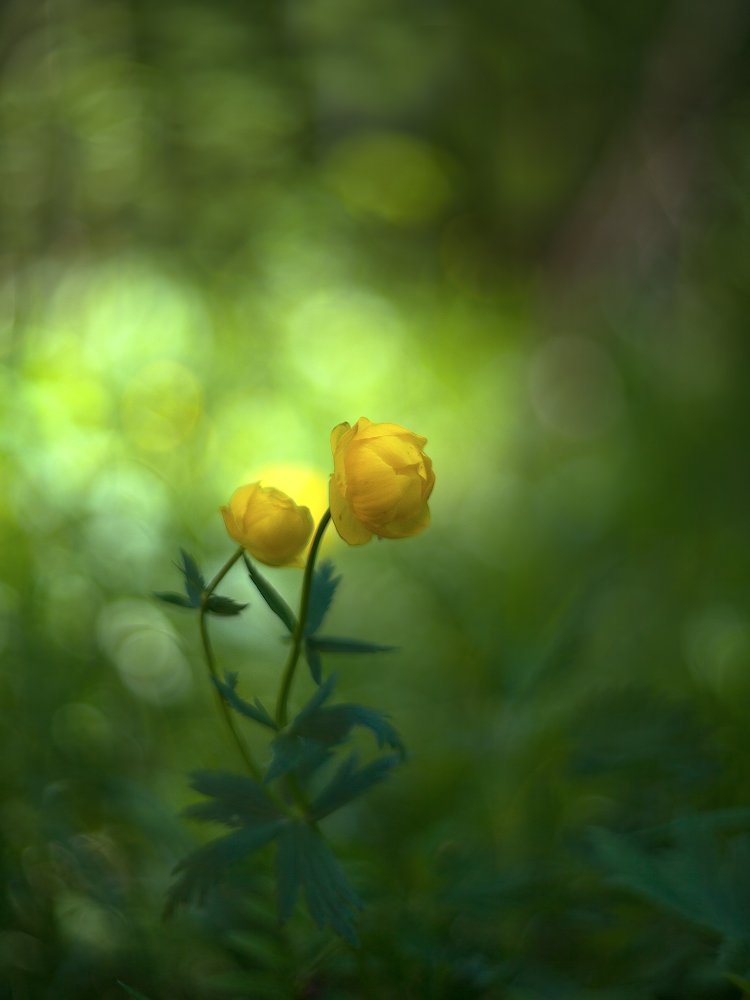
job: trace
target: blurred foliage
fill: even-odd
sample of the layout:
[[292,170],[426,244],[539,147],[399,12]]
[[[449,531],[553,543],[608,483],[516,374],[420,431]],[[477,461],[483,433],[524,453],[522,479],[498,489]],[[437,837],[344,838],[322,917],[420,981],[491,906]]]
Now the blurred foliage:
[[[750,473],[748,464],[750,85],[747,6],[739,0],[497,0],[243,0],[6,0],[0,12],[0,853],[0,999],[125,998],[120,981],[151,1000],[258,998],[564,1000],[728,998],[750,993],[749,891]],[[331,537],[325,552],[345,574],[327,629],[400,648],[386,657],[337,655],[341,696],[389,713],[412,755],[391,779],[322,824],[365,910],[357,919],[358,949],[317,928],[301,909],[279,930],[272,889],[273,851],[266,848],[196,905],[161,919],[173,867],[218,832],[178,817],[194,800],[189,771],[241,769],[221,727],[190,612],[149,598],[174,587],[174,554],[184,545],[211,574],[232,552],[217,510],[239,484],[262,477],[320,513],[325,509],[331,427],[364,416],[403,424],[426,437],[437,475],[430,529],[417,538],[350,549]],[[279,622],[236,567],[222,591],[250,608],[213,624],[217,659],[268,705],[282,665]],[[268,580],[295,607],[301,574],[269,569]],[[294,711],[308,699],[314,682],[301,676]]]

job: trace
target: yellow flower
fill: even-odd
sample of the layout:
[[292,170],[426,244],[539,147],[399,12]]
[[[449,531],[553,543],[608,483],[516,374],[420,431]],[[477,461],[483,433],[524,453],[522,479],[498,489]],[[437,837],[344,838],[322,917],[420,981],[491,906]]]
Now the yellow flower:
[[373,423],[362,416],[352,428],[348,423],[339,424],[330,435],[335,468],[330,481],[330,508],[333,521],[341,537],[351,545],[366,544],[374,534],[382,538],[404,538],[418,534],[430,524],[430,515],[427,501],[433,489],[435,479],[431,460],[422,452],[427,440],[393,423]]
[[273,487],[262,487],[259,482],[243,486],[236,490],[230,500],[229,506],[222,506],[220,510],[230,537],[246,549],[259,561],[267,565],[304,567],[304,562],[301,556],[313,530],[313,521],[309,508],[298,506],[288,495]]

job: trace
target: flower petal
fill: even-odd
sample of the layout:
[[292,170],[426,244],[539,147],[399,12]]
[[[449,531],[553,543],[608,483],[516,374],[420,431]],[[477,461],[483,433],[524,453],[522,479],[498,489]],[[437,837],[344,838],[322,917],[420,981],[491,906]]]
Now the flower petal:
[[394,521],[383,528],[378,533],[379,537],[382,537],[394,539],[411,537],[420,533],[430,524],[430,513],[428,505],[426,503],[423,508],[410,518],[405,519],[398,521]]
[[335,480],[332,476],[330,481],[329,492],[331,516],[340,537],[350,545],[360,545],[365,544],[371,540],[373,534],[359,522],[352,513],[346,500],[339,491]]

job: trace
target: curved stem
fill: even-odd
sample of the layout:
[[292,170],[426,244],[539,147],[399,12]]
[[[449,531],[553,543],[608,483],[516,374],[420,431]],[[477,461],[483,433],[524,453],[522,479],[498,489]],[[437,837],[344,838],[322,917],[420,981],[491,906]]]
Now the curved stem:
[[298,621],[294,634],[292,647],[283,676],[276,709],[276,722],[281,730],[287,723],[287,706],[293,680],[302,645],[307,614],[310,600],[314,567],[319,547],[326,528],[331,518],[329,508],[322,517],[317,528],[310,550],[305,568]]
[[[234,564],[241,558],[244,551],[242,546],[236,551],[212,579],[203,593],[199,615],[199,626],[208,668],[212,678],[219,679],[208,631],[206,617],[208,599],[221,581]],[[262,776],[260,771],[247,750],[240,736],[228,706],[217,687],[216,692],[221,713],[248,770],[255,779],[260,782]]]

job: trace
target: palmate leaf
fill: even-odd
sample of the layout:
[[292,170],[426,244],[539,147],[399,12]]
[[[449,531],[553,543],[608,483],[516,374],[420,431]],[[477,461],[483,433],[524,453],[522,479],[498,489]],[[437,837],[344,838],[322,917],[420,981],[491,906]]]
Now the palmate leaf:
[[329,745],[334,745],[343,741],[354,727],[358,726],[369,729],[375,737],[380,749],[386,744],[403,754],[404,746],[398,733],[389,721],[387,715],[383,711],[354,703],[345,703],[319,709],[298,723],[294,722],[294,731],[299,735]]
[[226,672],[224,682],[219,681],[216,677],[212,678],[214,684],[228,704],[240,714],[274,730],[278,730],[278,726],[264,707],[257,697],[252,705],[238,696],[236,692],[238,677],[237,673]]
[[240,614],[244,609],[248,607],[248,604],[241,604],[228,597],[222,596],[215,594],[211,594],[206,603],[206,607],[208,611],[221,616],[235,616]]
[[241,828],[233,833],[210,842],[190,854],[178,864],[172,873],[180,876],[168,891],[165,912],[168,917],[178,905],[195,900],[200,902],[210,888],[222,880],[230,868],[277,836],[287,822],[284,818]]
[[209,797],[207,801],[194,804],[184,810],[184,816],[206,822],[217,822],[240,828],[233,833],[204,845],[183,859],[173,871],[180,877],[168,892],[166,907],[167,916],[178,905],[194,898],[200,901],[210,887],[218,882],[226,875],[229,868],[274,838],[287,821],[254,779],[229,773],[230,772],[196,771],[192,776],[192,788]]
[[356,725],[369,729],[375,737],[380,748],[387,744],[404,756],[405,749],[398,733],[388,720],[387,715],[383,711],[352,703],[345,703],[329,707],[324,704],[333,692],[337,676],[333,674],[315,692],[287,729],[274,738],[271,744],[273,759],[264,778],[266,784],[297,767],[307,751],[305,744],[311,742],[326,747],[332,747],[344,741]]
[[354,945],[359,944],[353,923],[354,911],[363,907],[349,884],[336,858],[318,833],[305,823],[297,822],[286,825],[279,835],[276,856],[279,914],[281,921],[287,920],[294,910],[301,888],[311,915],[320,929],[328,920],[337,933]]
[[184,816],[204,821],[220,822],[230,826],[248,826],[266,823],[282,818],[282,815],[258,784],[251,778],[222,771],[199,770],[191,774],[191,788],[208,797],[208,801],[200,802],[186,807],[183,811]]
[[400,755],[392,754],[377,759],[362,768],[357,769],[358,755],[355,751],[343,762],[329,783],[312,802],[309,809],[309,817],[316,822],[350,802],[375,784],[383,780],[401,761]]
[[281,620],[287,628],[290,634],[294,633],[297,626],[297,620],[292,610],[283,598],[275,589],[260,573],[246,554],[242,556],[252,581],[268,606]]
[[342,578],[341,576],[333,576],[335,568],[331,560],[323,560],[314,572],[312,581],[310,599],[304,629],[304,633],[306,637],[313,635],[320,627],[332,603],[337,588]]

